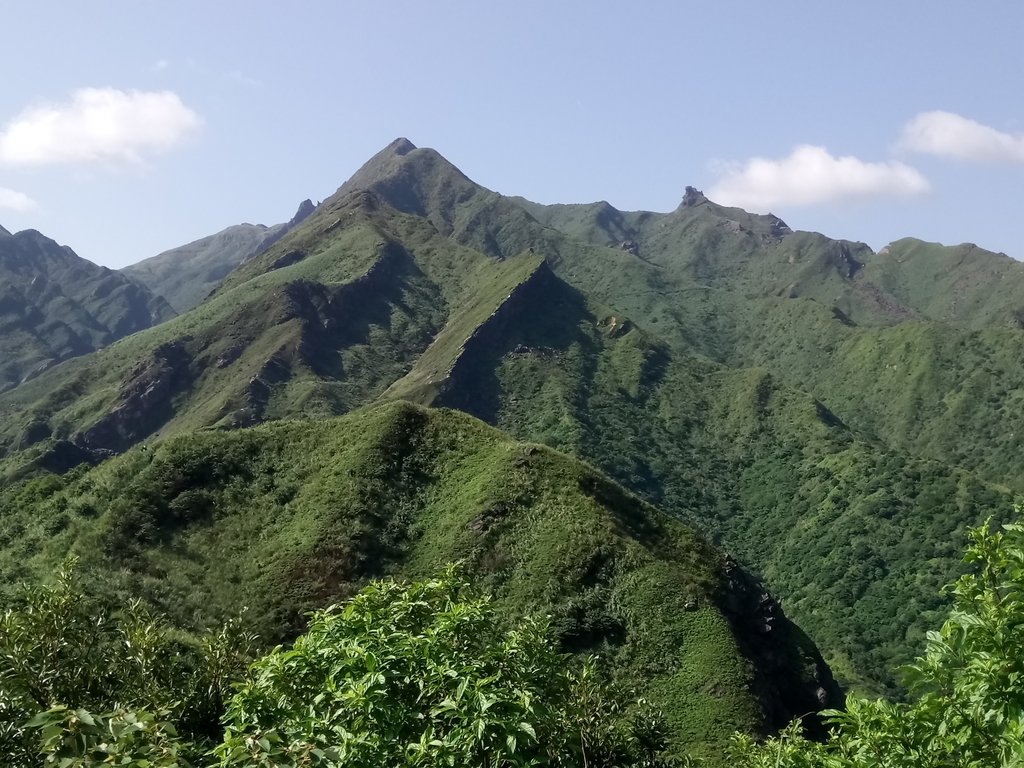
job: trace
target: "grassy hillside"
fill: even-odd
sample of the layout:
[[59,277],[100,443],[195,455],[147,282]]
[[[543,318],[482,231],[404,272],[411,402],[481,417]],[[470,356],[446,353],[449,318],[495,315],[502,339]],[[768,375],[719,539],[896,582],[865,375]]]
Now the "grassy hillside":
[[460,561],[507,614],[550,613],[565,650],[599,654],[625,697],[637,690],[666,711],[676,744],[718,749],[734,729],[760,733],[837,696],[817,651],[751,577],[686,527],[638,499],[585,464],[541,446],[519,443],[463,414],[392,403],[335,420],[284,423],[239,431],[198,433],[169,440],[149,450],[136,449],[91,471],[28,484],[3,496],[5,527],[0,571],[5,582],[32,576],[70,551],[80,554],[83,567],[111,590],[143,595],[183,626],[204,626],[248,606],[255,623],[270,640],[301,630],[305,611],[348,595],[375,575],[430,576],[450,561]]
[[4,230],[0,234],[0,391],[12,388],[63,360],[85,354],[120,338],[172,317],[175,313],[163,299],[115,272],[82,259],[71,250],[32,230],[11,234]]
[[[633,491],[720,542],[767,577],[849,685],[895,693],[894,666],[909,659],[918,637],[936,622],[945,605],[936,588],[955,574],[965,529],[990,514],[1006,513],[1019,468],[1021,364],[1014,353],[1022,334],[991,305],[988,321],[971,311],[983,289],[962,287],[958,313],[949,314],[944,286],[1013,280],[980,268],[959,283],[955,264],[938,265],[924,252],[905,259],[814,233],[794,232],[778,219],[718,206],[691,188],[677,210],[666,214],[618,212],[607,204],[545,207],[504,197],[476,185],[437,153],[400,140],[387,147],[283,239],[232,271],[207,301],[180,317],[54,369],[0,397],[0,440],[7,479],[73,466],[211,427],[224,429],[286,419],[331,417],[385,399],[462,409],[512,434],[584,457]],[[930,293],[922,287],[927,270],[949,272]],[[1010,290],[998,304],[1008,311],[1016,294]],[[997,256],[972,252],[972,265]]]
[[188,311],[203,301],[229,273],[245,260],[270,247],[311,214],[315,207],[309,199],[301,204],[294,217],[288,222],[272,226],[241,224],[229,227],[217,233],[166,251],[124,268],[120,271],[164,298],[179,314]]

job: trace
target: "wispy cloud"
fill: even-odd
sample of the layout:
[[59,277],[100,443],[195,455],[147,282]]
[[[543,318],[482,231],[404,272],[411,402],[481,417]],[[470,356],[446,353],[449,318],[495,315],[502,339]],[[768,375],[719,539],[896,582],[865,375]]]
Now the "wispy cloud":
[[9,210],[21,213],[31,212],[38,208],[36,201],[23,193],[8,188],[0,187],[0,209]]
[[779,159],[757,158],[729,167],[709,192],[710,198],[722,204],[762,211],[778,206],[809,205],[858,198],[905,197],[922,194],[930,189],[927,179],[911,166],[895,161],[867,162],[852,156],[833,156],[822,146],[800,145],[787,156]]
[[916,115],[904,128],[899,144],[902,148],[910,151],[971,161],[994,163],[1024,163],[1024,134],[1003,132],[958,114],[944,111],[931,111]]
[[148,155],[166,152],[197,130],[201,123],[199,116],[182,102],[178,95],[170,91],[153,92],[107,88],[84,88],[74,92],[68,102],[30,107],[11,120],[0,132],[0,163],[15,166],[95,163],[140,164]]

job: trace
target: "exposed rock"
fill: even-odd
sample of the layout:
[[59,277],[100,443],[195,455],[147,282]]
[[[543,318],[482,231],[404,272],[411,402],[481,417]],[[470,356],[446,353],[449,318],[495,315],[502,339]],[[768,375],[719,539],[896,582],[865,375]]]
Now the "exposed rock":
[[271,271],[293,265],[306,258],[306,254],[302,251],[298,250],[294,250],[286,253],[277,259],[268,266],[268,271]]
[[413,151],[418,148],[411,141],[404,137],[399,137],[392,141],[382,152],[401,156]]
[[780,239],[785,236],[793,233],[793,230],[782,220],[772,214],[769,214],[769,218],[771,222],[770,231],[770,235],[775,238]]
[[629,253],[635,256],[639,256],[640,251],[639,244],[633,240],[626,240],[620,243],[620,249]]
[[610,316],[599,322],[600,326],[606,329],[606,333],[613,338],[617,338],[629,332],[633,325],[627,320],[621,320],[614,316]]
[[686,186],[684,194],[679,208],[690,208],[708,202],[706,197],[703,192],[691,186]]
[[476,518],[467,525],[474,533],[483,534],[490,530],[495,524],[508,516],[511,511],[511,505],[503,501],[499,501],[483,512]]
[[191,384],[190,357],[183,339],[164,344],[155,349],[150,359],[135,367],[121,387],[117,404],[109,412],[90,427],[74,437],[72,441],[88,451],[104,450],[118,452],[125,450],[139,440],[157,430],[173,414],[173,396]]
[[857,324],[844,312],[838,306],[832,306],[832,316],[844,325],[850,327],[856,327]]
[[[775,597],[753,576],[739,565],[731,556],[725,555],[721,569],[722,583],[714,599],[732,625],[742,651],[753,663],[759,674],[753,682],[753,689],[761,703],[768,723],[778,729],[786,725],[791,712],[814,713],[825,707],[841,707],[843,695],[827,665],[799,629],[789,621]],[[815,717],[807,716],[803,722],[815,736],[823,733],[823,726]],[[803,653],[796,651],[802,641],[806,646]]]
[[59,440],[32,463],[36,466],[54,474],[63,474],[82,464],[96,465],[110,454],[106,451],[92,451],[68,440]]
[[215,368],[222,369],[230,365],[238,359],[244,351],[245,347],[242,343],[236,343],[222,353],[215,362]]
[[315,211],[316,207],[310,199],[305,199],[300,204],[295,214],[288,223],[290,229],[301,223]]
[[23,449],[50,438],[52,434],[52,430],[49,424],[44,420],[37,419],[28,424],[23,431],[16,442],[15,447],[18,449]]

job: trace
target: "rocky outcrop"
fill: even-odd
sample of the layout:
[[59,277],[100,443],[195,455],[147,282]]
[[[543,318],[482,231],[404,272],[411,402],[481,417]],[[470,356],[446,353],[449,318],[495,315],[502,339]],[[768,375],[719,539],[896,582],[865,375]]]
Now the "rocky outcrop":
[[848,244],[840,241],[837,241],[832,243],[827,252],[826,257],[828,261],[839,273],[844,278],[851,279],[864,267],[864,263],[855,258]]
[[702,191],[698,190],[694,187],[690,186],[686,186],[683,198],[680,204],[679,208],[691,208],[708,202],[708,200]]
[[767,214],[770,221],[770,236],[776,239],[780,239],[788,235],[793,234],[793,231],[783,220],[772,214]]
[[192,383],[193,375],[190,369],[191,357],[186,348],[184,339],[157,346],[148,360],[136,366],[121,386],[116,405],[94,424],[74,437],[72,442],[89,451],[109,451],[117,453],[124,451],[143,438],[159,429],[173,414],[173,398]]
[[310,199],[305,199],[299,206],[293,217],[286,223],[277,225],[268,229],[266,235],[260,242],[253,252],[245,255],[238,263],[268,250],[285,236],[311,216],[317,208]]
[[811,640],[785,616],[782,606],[760,581],[727,555],[722,563],[720,587],[714,599],[732,626],[741,651],[750,660],[756,672],[752,688],[763,709],[766,722],[770,728],[781,729],[796,715],[803,715],[805,728],[813,734],[823,735],[823,726],[816,713],[825,708],[840,708],[845,699],[828,666]]

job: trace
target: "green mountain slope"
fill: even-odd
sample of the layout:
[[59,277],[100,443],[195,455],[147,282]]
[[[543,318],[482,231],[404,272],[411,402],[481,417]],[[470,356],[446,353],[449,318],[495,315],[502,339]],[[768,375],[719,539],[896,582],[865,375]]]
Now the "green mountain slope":
[[1015,353],[1021,339],[1019,318],[1024,300],[1024,268],[1010,258],[968,245],[949,248],[912,240],[897,241],[876,254],[862,244],[834,241],[814,233],[792,232],[776,218],[720,207],[690,188],[679,209],[669,214],[621,213],[605,203],[579,206],[542,206],[518,200],[523,208],[559,232],[602,245],[618,244],[624,255],[616,260],[604,249],[557,265],[559,274],[594,298],[612,304],[673,346],[693,350],[732,367],[764,367],[786,385],[811,393],[850,426],[879,439],[895,449],[977,471],[992,480],[1018,488],[1024,472],[1015,436],[1022,434],[1024,411],[1015,406],[1023,374]]
[[4,230],[0,234],[0,390],[11,388],[65,359],[87,353],[122,337],[172,317],[174,312],[164,300],[115,272],[91,263],[33,230],[11,234]]
[[583,463],[537,445],[521,444],[463,414],[393,403],[334,420],[284,423],[240,431],[199,433],[169,440],[147,451],[137,449],[98,468],[34,490],[6,500],[5,578],[28,575],[72,550],[82,556],[82,565],[113,589],[144,595],[185,626],[202,625],[249,605],[259,626],[274,637],[300,630],[304,611],[349,594],[373,576],[428,577],[449,561],[459,560],[508,615],[548,612],[567,651],[599,654],[626,697],[637,690],[666,711],[676,744],[715,754],[734,729],[764,733],[839,696],[818,653],[754,579],[683,525],[646,504]]
[[138,445],[209,428],[229,428],[282,419],[330,417],[383,399],[462,409],[525,440],[540,442],[585,458],[631,489],[731,549],[766,576],[847,683],[870,689],[896,690],[891,670],[909,657],[943,609],[937,588],[955,574],[966,528],[990,514],[1006,514],[1019,453],[1007,450],[1024,430],[1016,400],[1021,367],[1012,353],[1021,331],[993,320],[992,329],[932,320],[943,304],[903,288],[892,266],[882,279],[877,255],[861,244],[791,230],[780,219],[717,206],[692,189],[671,214],[621,213],[606,204],[545,207],[502,196],[475,184],[435,152],[399,139],[384,149],[285,238],[236,268],[204,303],[178,318],[48,372],[0,397],[0,438],[8,478],[96,461]]
[[229,227],[215,234],[167,251],[124,268],[122,272],[166,299],[177,312],[182,313],[197,305],[239,264],[271,246],[311,214],[315,207],[310,200],[305,199],[289,222],[272,226],[241,224]]

